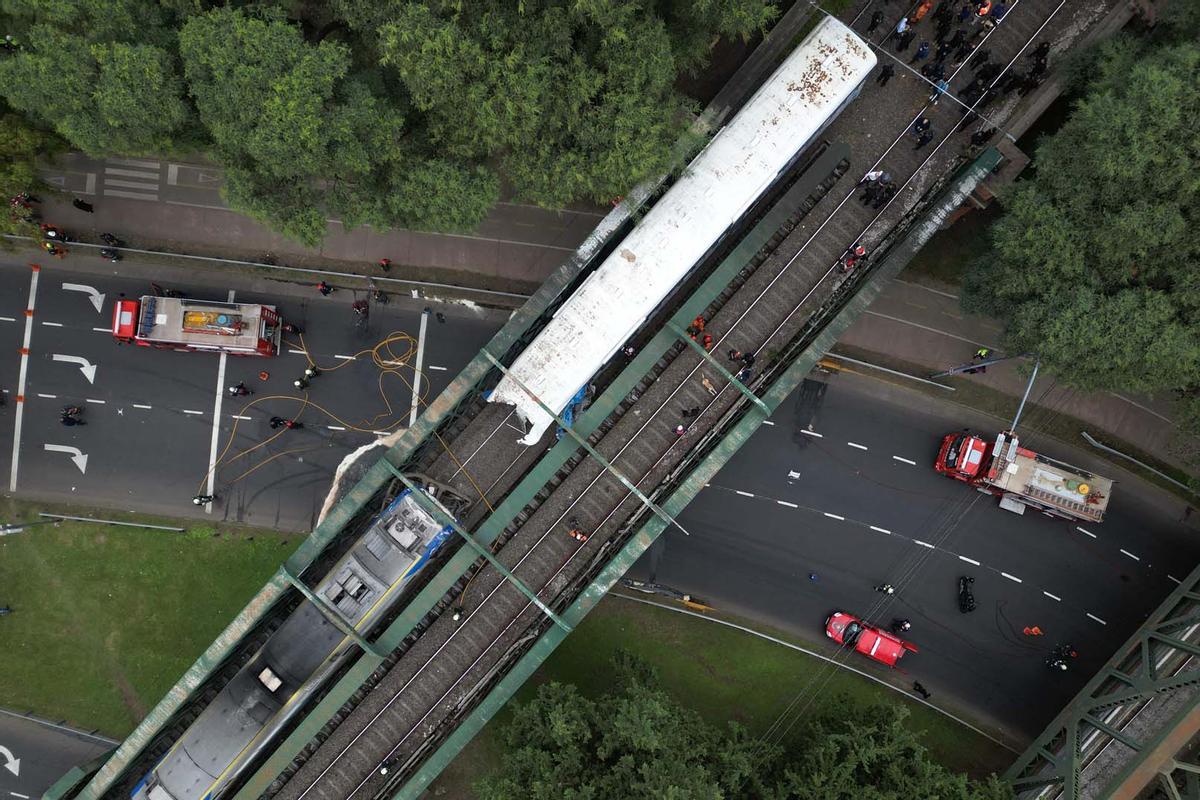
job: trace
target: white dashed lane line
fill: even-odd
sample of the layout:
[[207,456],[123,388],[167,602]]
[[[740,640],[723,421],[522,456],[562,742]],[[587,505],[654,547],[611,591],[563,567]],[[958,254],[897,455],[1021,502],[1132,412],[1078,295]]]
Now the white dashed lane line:
[[3,316],[1,318],[0,316],[0,321],[9,322],[16,322],[16,319],[11,317]]
[[935,545],[921,540],[914,539],[913,541],[916,545],[925,547],[929,549],[936,549]]
[[1076,530],[1094,539],[1098,538],[1096,535],[1080,527],[1076,526]]
[[107,327],[93,327],[92,330],[96,332],[109,333],[112,331]]
[[805,429],[801,429],[801,433],[802,433],[811,437],[818,438],[823,438],[823,434],[817,433],[817,432]]
[[334,358],[342,360],[355,360],[355,356],[344,355],[338,354],[334,354]]
[[892,534],[891,530],[871,525],[870,524],[869,529],[886,535],[890,535]]
[[750,497],[752,498],[756,496],[751,493],[739,490],[735,490],[736,494],[746,497]]
[[761,424],[768,426],[773,426],[776,424],[772,421],[768,420],[764,420]]
[[234,419],[246,421],[249,421],[253,419],[252,417],[241,415],[229,415]]
[[1047,597],[1057,602],[1062,602],[1062,598],[1046,591],[1043,591],[1042,594]]
[[152,409],[151,405],[133,403],[133,407],[141,409],[148,410]]
[[1103,625],[1107,625],[1106,621],[1094,615],[1087,611],[1086,615],[1093,620]]
[[50,327],[60,327],[58,328],[64,327],[62,323],[47,321],[42,321],[42,325]]
[[195,415],[203,415],[204,413],[203,411],[195,410],[183,409],[182,412],[186,414]]
[[45,394],[39,393],[37,396],[41,398],[50,399],[57,399],[57,395],[51,394]]
[[340,431],[344,431],[345,429],[344,427],[340,426],[329,425],[328,424],[327,429],[331,430]]
[[101,399],[97,399],[87,398],[86,401],[87,403],[98,404],[106,404],[107,401]]
[[1167,577],[1172,581],[1177,584],[1181,584],[1181,580],[1172,575],[1168,574]]
[[448,371],[448,368],[440,366],[428,365],[427,369],[434,371]]
[[846,517],[827,512],[823,512],[824,516],[830,518],[840,521],[844,521]]
[[800,508],[797,504],[781,500],[777,500],[776,503],[783,506],[788,507],[795,509]]
[[981,566],[980,562],[974,559],[961,555],[957,556],[960,560],[975,566]]
[[1124,549],[1120,549],[1120,552],[1124,555],[1135,561],[1140,562],[1141,558],[1134,554]]
[[915,466],[918,462],[896,455],[891,456],[894,460]]
[[1023,583],[1023,580],[1017,577],[1006,572],[1000,572],[1001,576],[1006,578],[1014,582],[1019,583]]
[[303,355],[307,355],[306,351],[302,350],[294,349],[289,349],[288,352],[290,354]]
[[865,451],[870,450],[867,446],[853,442],[848,441],[846,444],[851,447]]

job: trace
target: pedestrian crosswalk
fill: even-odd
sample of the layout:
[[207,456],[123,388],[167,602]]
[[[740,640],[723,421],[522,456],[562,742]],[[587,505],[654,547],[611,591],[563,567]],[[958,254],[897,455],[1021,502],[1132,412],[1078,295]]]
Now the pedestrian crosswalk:
[[157,201],[159,197],[158,193],[161,180],[161,162],[150,160],[109,158],[104,161],[103,184],[99,192],[103,195],[150,201]]

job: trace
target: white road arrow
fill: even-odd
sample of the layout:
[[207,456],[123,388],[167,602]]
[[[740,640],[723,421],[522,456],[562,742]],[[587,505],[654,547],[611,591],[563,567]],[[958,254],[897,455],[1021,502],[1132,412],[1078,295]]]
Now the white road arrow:
[[19,776],[20,761],[11,751],[0,745],[0,754],[4,757],[6,762],[5,767],[15,776]]
[[98,313],[102,311],[105,295],[93,287],[86,285],[70,283],[62,283],[62,289],[68,291],[73,291],[82,292],[88,294],[93,305]]
[[58,362],[64,362],[78,365],[81,371],[90,384],[94,384],[94,382],[97,366],[90,363],[86,358],[75,356],[59,354],[54,354],[52,360]]
[[84,475],[85,474],[89,455],[82,453],[77,447],[47,444],[44,444],[44,450],[52,452],[60,452],[69,454],[72,460]]

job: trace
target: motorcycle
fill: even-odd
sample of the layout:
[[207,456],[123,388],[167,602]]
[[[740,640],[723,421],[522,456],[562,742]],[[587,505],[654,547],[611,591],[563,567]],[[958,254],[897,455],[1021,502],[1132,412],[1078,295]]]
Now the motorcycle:
[[100,256],[114,263],[118,262],[122,258],[117,250],[109,248],[102,248],[99,252]]

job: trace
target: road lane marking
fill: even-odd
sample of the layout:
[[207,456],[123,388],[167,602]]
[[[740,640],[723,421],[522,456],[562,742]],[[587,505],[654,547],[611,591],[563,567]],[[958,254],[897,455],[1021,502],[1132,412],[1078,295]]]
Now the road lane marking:
[[186,409],[182,409],[183,413],[187,414],[196,415],[203,415],[204,413],[203,411]]
[[1076,526],[1076,530],[1094,539],[1098,538],[1096,535],[1080,527]]
[[84,357],[61,354],[56,353],[52,355],[53,362],[67,363],[75,365],[81,372],[89,384],[94,384],[96,371],[98,366],[93,364]]
[[[104,172],[107,174],[142,178],[157,181],[160,176],[158,171],[135,170],[106,167]],[[118,183],[115,181],[111,181],[106,179],[106,183]],[[159,166],[156,163],[155,168]],[[143,185],[141,184],[132,184],[135,185]],[[120,183],[117,185],[125,185]]]
[[824,516],[840,521],[844,521],[846,517],[827,512],[823,512]]
[[1141,558],[1124,549],[1120,549],[1121,553],[1134,560],[1140,562]]
[[347,430],[344,427],[332,425],[325,426],[330,430],[341,431]]
[[[89,300],[98,314],[102,312],[104,300],[106,295],[94,287],[89,285],[63,282],[60,287],[66,291],[83,293],[87,295]],[[101,330],[109,331],[106,328]]]
[[847,444],[848,446],[866,451],[869,449],[868,447],[857,443],[848,441]]
[[136,408],[149,410],[152,409],[152,405],[140,404],[135,403],[131,405]]
[[755,495],[751,493],[739,490],[735,490],[735,493],[742,496],[753,498]]
[[57,399],[57,395],[52,394],[48,394],[38,393],[37,396],[41,398],[50,399]]
[[1094,615],[1089,612],[1085,612],[1088,617],[1099,623],[1103,625],[1107,625],[1106,621]]
[[111,332],[110,328],[106,327],[93,327],[92,330],[98,332],[107,333]]
[[969,563],[975,566],[981,566],[980,562],[974,559],[961,555],[957,557],[962,561]]
[[420,401],[420,390],[425,342],[429,316],[429,311],[424,311],[421,316],[417,345],[417,349],[412,388],[412,398],[409,421],[409,427],[414,426],[418,417]]
[[14,797],[21,798],[24,800],[29,800],[30,796],[10,791],[9,794]]
[[1023,583],[1022,579],[1010,574],[1005,572],[999,573],[1004,577],[1014,582],[1019,583]]
[[31,265],[31,280],[28,303],[25,313],[25,326],[23,342],[20,352],[21,356],[17,389],[13,444],[10,473],[10,492],[15,492],[17,487],[20,446],[22,429],[25,391],[33,326],[33,320],[36,304],[36,293],[41,266]]
[[130,192],[111,189],[105,189],[104,196],[114,196],[138,200],[157,202],[158,198],[156,194],[147,194]]
[[890,530],[872,525],[870,525],[869,528],[874,531],[882,533],[887,535],[891,535],[892,533]]
[[1042,591],[1043,595],[1057,602],[1061,602],[1061,598],[1053,594],[1046,591]]
[[61,323],[48,321],[43,321],[42,324],[49,327],[58,327],[60,328],[65,326]]
[[1167,577],[1172,581],[1177,584],[1181,584],[1181,580],[1172,575],[1168,574]]
[[78,468],[82,474],[86,475],[86,469],[88,461],[88,455],[81,452],[79,448],[71,446],[44,444],[44,451],[59,452],[67,454]]
[[296,349],[289,349],[288,352],[290,354],[307,355],[307,351]]
[[18,321],[14,318],[9,317],[5,316],[0,316],[0,321],[9,322],[15,322]]
[[917,465],[917,462],[897,455],[893,455],[892,458],[895,460],[911,465]]
[[87,398],[85,402],[96,404],[106,404],[106,400],[98,399]]
[[231,418],[239,420],[248,421],[252,420],[252,417],[242,415],[232,414]]
[[817,432],[805,429],[801,429],[801,433],[816,438],[823,438],[823,434],[817,433]]
[[925,547],[929,549],[936,549],[935,545],[925,542],[925,541],[913,539],[913,542],[918,545]]
[[335,354],[334,357],[338,359],[350,361],[348,360],[355,360],[355,356],[343,355],[339,354]]
[[[113,164],[136,167],[141,167],[151,169],[160,169],[160,163],[156,161],[152,161],[136,159],[118,158],[108,158],[104,160],[106,164]],[[110,171],[106,167],[106,171]]]
[[[215,495],[215,488],[222,402],[226,393],[225,378],[228,353],[222,352],[219,358],[215,389],[215,395],[211,433],[206,487],[205,494],[211,496]],[[227,299],[227,303],[234,303],[235,290],[229,289]],[[212,514],[212,502],[204,503],[205,514]]]
[[768,426],[773,426],[776,424],[772,421],[768,420],[764,420],[761,424]]
[[373,430],[372,433],[379,436],[383,436],[390,435],[393,431],[379,430]]
[[433,371],[448,371],[448,368],[440,366],[430,365],[426,369]]
[[777,504],[787,507],[794,508],[800,508],[797,504],[781,500],[776,500]]

